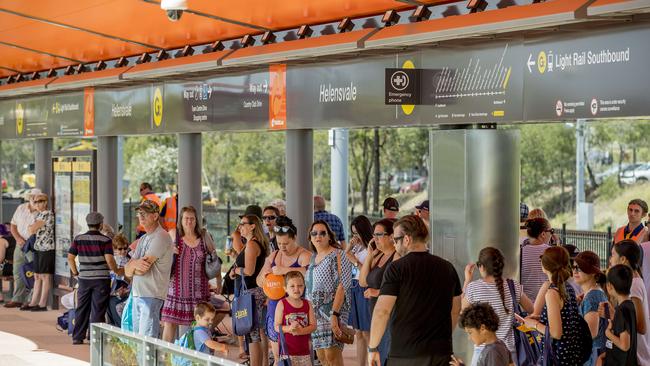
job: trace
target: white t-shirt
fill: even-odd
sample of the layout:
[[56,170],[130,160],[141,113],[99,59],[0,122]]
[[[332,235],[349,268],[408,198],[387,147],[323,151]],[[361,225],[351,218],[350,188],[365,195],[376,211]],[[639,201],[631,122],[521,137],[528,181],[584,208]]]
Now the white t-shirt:
[[[499,319],[499,327],[496,333],[498,339],[503,341],[511,352],[515,352],[515,346],[513,328],[514,315],[512,307],[512,298],[507,281],[504,278],[503,285],[504,289],[505,307],[495,283],[489,283],[479,279],[468,284],[465,293],[466,300],[471,304],[475,304],[481,302],[487,303],[493,308]],[[515,280],[514,283],[516,302],[519,303],[521,299],[522,287]]]
[[16,225],[18,232],[26,241],[31,235],[29,231],[29,226],[35,222],[35,217],[38,211],[31,212],[29,208],[29,202],[25,202],[17,207],[10,224]]
[[639,365],[650,365],[650,333],[649,324],[648,301],[647,294],[643,279],[638,276],[633,279],[630,296],[632,298],[637,298],[641,300],[644,313],[645,328],[646,330],[645,334],[637,333],[637,357]]
[[539,290],[544,283],[548,279],[547,275],[543,272],[540,257],[550,246],[545,244],[534,245],[530,244],[522,247],[521,262],[522,260],[520,276],[524,292],[531,301],[535,301]]
[[649,242],[645,242],[640,245],[642,249],[643,253],[642,264],[642,276],[644,280],[645,290],[646,288],[646,294],[650,293],[650,240]]
[[361,265],[365,262],[366,258],[367,258],[368,252],[367,248],[361,245],[356,245],[351,251],[354,255],[356,258],[361,264],[358,268],[353,268],[353,277],[354,281],[359,279]]

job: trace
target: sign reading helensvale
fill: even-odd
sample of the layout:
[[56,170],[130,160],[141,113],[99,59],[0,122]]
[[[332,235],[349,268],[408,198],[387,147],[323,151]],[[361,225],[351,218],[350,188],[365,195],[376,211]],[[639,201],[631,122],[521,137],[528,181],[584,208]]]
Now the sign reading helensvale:
[[645,116],[650,115],[650,96],[648,92],[650,83],[650,73],[648,69],[648,61],[650,57],[650,28],[626,27],[581,34],[573,34],[538,42],[530,42],[526,44],[524,55],[525,71],[525,120],[535,120]]
[[387,68],[385,71],[385,104],[390,105],[415,105],[420,104],[420,70],[418,69]]

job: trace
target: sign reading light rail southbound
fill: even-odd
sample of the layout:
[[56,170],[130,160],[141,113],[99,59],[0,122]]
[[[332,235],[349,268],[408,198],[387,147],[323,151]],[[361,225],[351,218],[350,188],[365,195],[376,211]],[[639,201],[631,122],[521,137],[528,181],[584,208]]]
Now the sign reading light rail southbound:
[[557,120],[581,118],[598,118],[644,116],[650,115],[650,103],[648,61],[650,57],[650,27],[626,26],[599,31],[593,31],[577,34],[572,34],[547,40],[527,43],[523,57],[525,78],[525,120]]

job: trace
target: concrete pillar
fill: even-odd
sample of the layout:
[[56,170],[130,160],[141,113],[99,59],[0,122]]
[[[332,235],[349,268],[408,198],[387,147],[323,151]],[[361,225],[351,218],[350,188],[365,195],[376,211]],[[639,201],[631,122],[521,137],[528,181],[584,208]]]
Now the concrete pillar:
[[288,130],[286,133],[286,192],[287,214],[293,221],[298,230],[297,237],[300,244],[306,247],[309,247],[307,240],[307,231],[310,225],[313,221],[313,130]]
[[35,147],[35,175],[36,187],[51,198],[52,196],[52,167],[51,154],[53,147],[53,139],[49,138],[37,139],[34,141]]
[[348,183],[349,179],[348,166],[348,145],[349,133],[348,129],[330,129],[331,162],[331,212],[338,216],[342,221],[345,232],[347,233],[349,228],[348,219]]
[[[480,250],[488,245],[500,249],[507,260],[503,275],[507,278],[518,278],[519,266],[519,247],[518,242],[519,224],[520,168],[519,130],[464,130],[439,130],[430,132],[430,175],[431,249],[433,253],[450,261],[454,266],[462,282],[465,264],[476,262]],[[470,364],[473,347],[462,330],[456,329],[453,336],[454,351]]]
[[197,219],[201,221],[202,209],[201,191],[202,187],[202,137],[201,133],[178,134],[178,186],[177,190],[179,197],[178,209],[180,213],[180,208],[191,205],[195,207],[200,217]]
[[97,202],[97,209],[104,217],[104,222],[110,225],[117,231],[118,195],[118,188],[117,181],[122,179],[118,174],[117,168],[118,154],[118,138],[113,136],[97,137],[97,140]]

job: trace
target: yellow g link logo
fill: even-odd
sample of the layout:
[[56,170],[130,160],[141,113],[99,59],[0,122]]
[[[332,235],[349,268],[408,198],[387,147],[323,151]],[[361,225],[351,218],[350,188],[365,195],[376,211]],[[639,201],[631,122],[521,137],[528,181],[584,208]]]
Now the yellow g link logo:
[[24,110],[21,104],[20,103],[16,105],[15,114],[17,135],[21,135],[23,134],[24,124]]
[[547,63],[547,57],[544,51],[542,51],[538,54],[537,63],[538,67],[538,71],[542,74],[546,71]]
[[161,91],[159,87],[156,87],[154,94],[153,103],[153,119],[156,126],[156,127],[160,127],[162,121],[163,111],[163,100]]
[[[414,110],[415,106],[416,105],[401,105],[402,110],[405,115],[411,115]],[[407,60],[403,63],[402,68],[405,69],[414,69],[415,67],[414,63],[410,60]]]

